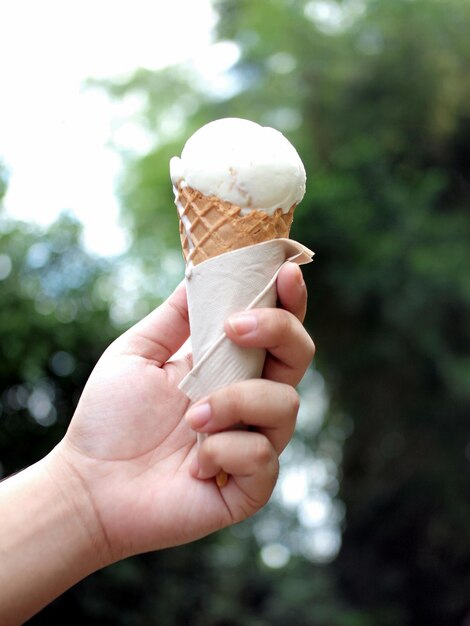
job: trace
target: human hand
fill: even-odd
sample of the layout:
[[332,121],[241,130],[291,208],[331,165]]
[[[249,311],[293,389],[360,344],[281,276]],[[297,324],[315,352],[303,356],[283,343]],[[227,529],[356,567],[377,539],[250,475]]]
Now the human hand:
[[[302,326],[306,305],[306,292],[300,269],[295,264],[287,264],[279,274],[277,286],[280,309],[257,309],[230,319],[225,326],[228,337],[241,346],[262,347],[268,350],[262,379],[241,382],[214,393],[188,410],[188,400],[177,386],[191,366],[191,357],[183,348],[189,333],[185,290],[181,284],[164,304],[114,342],[105,352],[90,376],[66,436],[50,456],[58,473],[72,474],[80,488],[76,501],[89,510],[81,513],[96,546],[101,546],[101,564],[109,563],[129,555],[188,542],[249,516],[263,506],[271,495],[278,473],[278,457],[292,435],[298,408],[298,396],[294,389],[302,377],[313,356],[313,343]],[[212,479],[222,469],[231,475],[228,484],[221,490]],[[197,449],[195,430],[213,434]],[[251,322],[256,327],[249,332],[239,332]],[[250,427],[247,431],[232,428],[240,423]]]

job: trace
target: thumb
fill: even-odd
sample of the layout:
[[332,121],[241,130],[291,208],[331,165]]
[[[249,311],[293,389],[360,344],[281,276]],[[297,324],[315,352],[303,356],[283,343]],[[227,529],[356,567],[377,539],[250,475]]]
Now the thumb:
[[121,337],[122,343],[127,351],[157,362],[160,367],[180,348],[189,336],[189,326],[186,290],[183,281],[175,290],[164,303],[132,327]]

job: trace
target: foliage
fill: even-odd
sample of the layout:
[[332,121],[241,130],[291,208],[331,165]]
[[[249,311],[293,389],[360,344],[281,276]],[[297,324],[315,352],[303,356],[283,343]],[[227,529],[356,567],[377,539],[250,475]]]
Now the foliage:
[[0,466],[6,475],[38,460],[49,451],[65,431],[82,388],[92,368],[109,341],[116,333],[109,319],[109,304],[100,292],[100,285],[109,269],[104,261],[98,261],[87,254],[80,245],[80,225],[64,214],[45,234],[24,223],[17,223],[3,219],[0,223],[0,264],[2,269],[0,287],[2,305],[0,312],[1,346],[0,377],[2,388],[0,399]]
[[[268,569],[258,557],[258,546],[252,537],[257,521],[190,546],[126,561],[88,579],[37,619],[37,624],[65,605],[76,607],[77,622],[125,624],[309,624],[417,626],[460,625],[470,616],[469,435],[470,394],[469,321],[470,216],[469,211],[470,84],[468,80],[470,4],[456,0],[345,0],[341,2],[292,0],[218,0],[218,40],[235,42],[241,56],[227,74],[229,87],[222,91],[188,65],[155,73],[140,69],[129,82],[106,86],[117,99],[136,92],[147,95],[141,120],[155,141],[154,151],[129,161],[121,186],[123,208],[135,238],[131,254],[149,268],[154,262],[162,269],[165,252],[178,247],[176,217],[168,175],[168,162],[197,127],[217,117],[243,116],[281,129],[297,147],[308,172],[308,192],[297,212],[292,235],[316,251],[315,262],[305,270],[311,301],[307,323],[319,347],[316,365],[326,379],[331,402],[326,425],[316,433],[301,432],[302,443],[333,457],[333,433],[343,445],[339,496],[347,508],[341,550],[333,562],[322,566],[295,553],[283,569]],[[91,365],[104,341],[101,324],[112,334],[101,302],[91,313],[83,303],[98,277],[91,271],[84,283],[65,289],[75,304],[75,320],[58,323],[53,312],[41,312],[43,278],[28,276],[21,260],[34,242],[30,234],[2,234],[14,263],[0,324],[10,354],[1,373],[4,396],[18,403],[34,386],[51,375],[50,357],[59,350],[72,353],[76,362]],[[36,438],[0,439],[0,457],[10,471],[9,446],[28,445],[25,462],[40,454],[41,427],[32,421],[25,408],[9,409],[9,423],[21,414]],[[84,382],[78,365],[67,395]]]
[[0,210],[1,208],[1,202],[6,192],[7,186],[7,180],[8,178],[6,169],[0,160]]
[[297,212],[293,234],[316,251],[316,263],[305,271],[313,304],[307,322],[319,345],[318,366],[327,377],[334,411],[345,412],[353,418],[355,431],[346,443],[340,494],[347,507],[347,520],[342,551],[334,564],[341,598],[368,613],[375,624],[458,624],[468,610],[468,568],[470,552],[468,489],[469,339],[469,282],[468,150],[470,126],[469,84],[465,77],[470,58],[467,34],[470,21],[470,5],[456,1],[406,0],[333,3],[269,0],[258,3],[220,0],[219,39],[236,42],[241,58],[230,71],[234,90],[227,98],[194,80],[191,87],[170,71],[157,75],[139,73],[120,93],[140,89],[149,94],[148,121],[161,119],[177,107],[186,112],[186,123],[167,139],[156,133],[157,150],[132,165],[130,179],[124,183],[125,208],[132,212],[138,235],[149,228],[148,215],[157,207],[165,229],[171,204],[165,169],[170,155],[178,153],[185,138],[198,126],[216,117],[241,116],[278,127],[294,142],[306,165],[309,181],[306,197]]

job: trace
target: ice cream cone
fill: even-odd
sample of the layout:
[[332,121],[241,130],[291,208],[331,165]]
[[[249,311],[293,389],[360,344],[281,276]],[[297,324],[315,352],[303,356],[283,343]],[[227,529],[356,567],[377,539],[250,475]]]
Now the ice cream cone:
[[[211,393],[236,382],[261,377],[266,351],[258,348],[241,348],[226,338],[224,322],[231,314],[256,307],[276,307],[276,278],[285,261],[294,261],[300,264],[311,261],[312,252],[288,238],[295,208],[305,194],[306,171],[296,150],[282,134],[271,128],[266,128],[247,120],[229,118],[211,122],[198,130],[186,142],[180,157],[173,157],[170,162],[170,171],[180,223],[179,228],[183,253],[187,265],[186,280],[193,360],[193,368],[178,386],[193,403]],[[227,474],[221,471],[217,477],[217,485],[222,488],[227,482]]]
[[[207,196],[189,186],[180,184],[175,190],[175,198],[180,220],[179,229],[183,253],[187,267],[195,266],[202,262],[228,252],[275,239],[288,238],[293,216],[295,205],[285,212],[279,207],[272,215],[260,210],[252,210],[243,215],[240,207],[230,202],[221,200],[214,196]],[[216,477],[217,486],[224,487],[228,480],[228,475],[222,471]]]
[[175,190],[176,200],[180,221],[180,235],[184,258],[188,266],[196,265],[210,258],[238,249],[274,239],[287,238],[291,227],[295,205],[290,208],[288,212],[284,212],[279,208],[272,215],[260,210],[252,210],[244,214],[239,206],[212,196],[206,196],[186,185],[179,185]]

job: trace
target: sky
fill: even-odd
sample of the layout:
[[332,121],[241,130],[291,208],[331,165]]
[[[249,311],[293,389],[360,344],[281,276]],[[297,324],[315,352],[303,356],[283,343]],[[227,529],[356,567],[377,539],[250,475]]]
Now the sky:
[[[101,91],[85,88],[84,83],[90,77],[123,79],[139,67],[157,69],[195,57],[208,58],[216,19],[210,0],[85,0],[70,2],[55,0],[2,0],[0,48],[0,158],[9,172],[8,192],[4,202],[6,212],[16,218],[48,224],[64,209],[76,215],[85,226],[85,245],[97,254],[111,255],[126,249],[126,235],[119,225],[119,206],[115,191],[116,179],[121,167],[120,156],[108,145],[114,128],[138,109],[139,102],[131,99],[115,104]],[[141,151],[148,149],[147,138],[134,127],[124,124],[119,141]]]

